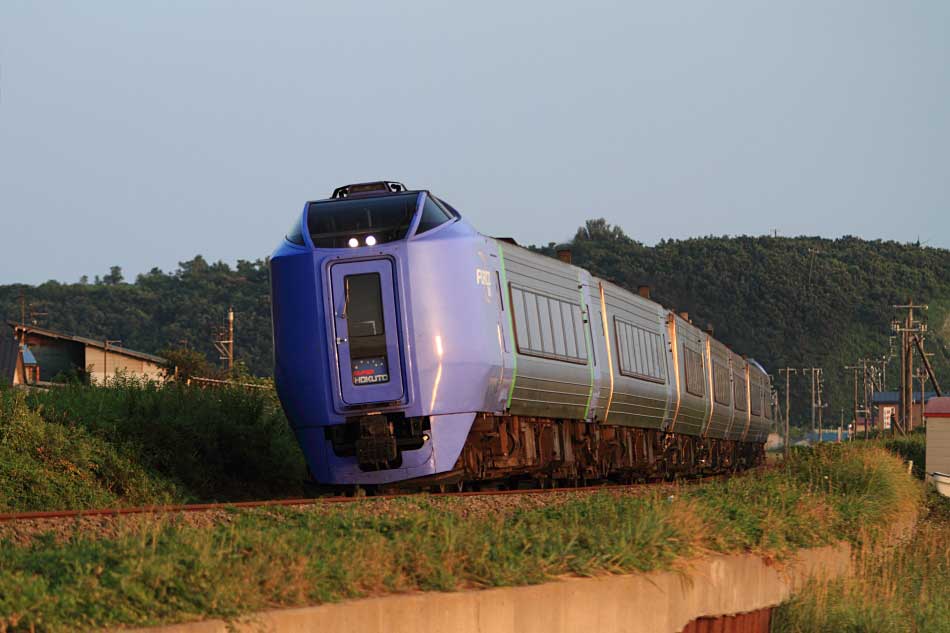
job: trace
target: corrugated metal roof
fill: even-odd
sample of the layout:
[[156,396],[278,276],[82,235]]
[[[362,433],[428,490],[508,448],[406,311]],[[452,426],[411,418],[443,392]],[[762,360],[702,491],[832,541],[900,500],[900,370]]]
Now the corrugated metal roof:
[[5,385],[11,385],[15,376],[19,347],[13,329],[6,326],[0,325],[0,384]]
[[[8,322],[9,326],[15,329],[21,329],[27,331],[25,332],[60,340],[66,340],[78,342],[88,346],[100,349],[105,349],[105,341],[67,334],[33,326],[27,325],[22,325],[15,322]],[[163,364],[167,361],[163,357],[110,344],[108,347],[110,353],[114,353],[145,360],[158,364]]]
[[[897,404],[900,400],[900,394],[896,391],[884,391],[882,392],[875,392],[872,397],[873,404]],[[935,397],[936,393],[932,391],[924,392],[924,401],[926,402]],[[920,390],[915,390],[913,393],[913,402],[920,402],[921,394]]]
[[938,397],[932,399],[927,403],[926,410],[926,415],[929,417],[950,417],[950,397]]

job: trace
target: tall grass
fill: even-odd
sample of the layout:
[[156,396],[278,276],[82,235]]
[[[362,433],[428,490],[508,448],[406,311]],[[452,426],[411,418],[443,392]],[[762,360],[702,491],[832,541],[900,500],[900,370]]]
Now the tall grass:
[[167,503],[182,497],[182,492],[171,480],[145,468],[114,444],[84,429],[49,422],[28,406],[23,393],[5,392],[0,395],[0,510],[11,511],[69,509],[150,503]]
[[819,631],[838,631],[904,633],[950,633],[950,501],[933,493],[929,500],[930,514],[922,523],[912,541],[904,546],[888,548],[864,547],[857,556],[855,576],[830,582],[812,583],[795,597],[776,610],[773,630],[777,633],[811,633]]
[[923,429],[921,429],[902,437],[886,438],[882,438],[879,442],[887,449],[902,457],[905,460],[913,461],[913,473],[918,479],[923,479],[925,474],[926,448],[926,435]]
[[863,517],[880,529],[902,509],[899,490],[917,491],[896,458],[876,446],[797,452],[785,468],[667,493],[638,496],[602,492],[539,508],[520,508],[471,516],[464,499],[434,499],[423,495],[393,500],[372,499],[310,511],[275,509],[234,512],[213,527],[196,528],[169,518],[128,526],[117,536],[105,538],[79,531],[39,539],[26,546],[0,542],[0,622],[12,630],[82,630],[98,626],[145,625],[215,616],[228,617],[263,609],[319,603],[369,595],[416,590],[442,590],[537,583],[565,574],[589,575],[673,568],[678,559],[710,551],[759,551],[780,558],[797,548],[847,539],[860,542],[860,527],[852,522],[852,495],[871,505]]
[[[0,395],[5,403],[19,402],[19,411],[29,410],[62,437],[88,437],[157,478],[172,485],[177,501],[217,501],[240,500],[270,496],[293,496],[302,494],[307,474],[302,455],[273,392],[260,390],[226,389],[203,390],[173,383],[165,385],[120,378],[104,386],[71,385],[46,392],[34,392],[25,397],[9,391]],[[137,502],[160,502],[165,498],[159,495],[151,499],[136,497]],[[52,497],[45,499],[50,508],[65,507]],[[12,419],[5,415],[0,421],[0,427],[10,424]]]

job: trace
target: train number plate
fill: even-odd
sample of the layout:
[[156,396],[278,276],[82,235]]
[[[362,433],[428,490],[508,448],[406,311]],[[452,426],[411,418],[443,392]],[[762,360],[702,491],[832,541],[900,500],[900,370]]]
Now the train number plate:
[[374,358],[355,359],[351,361],[352,375],[352,381],[354,385],[366,385],[384,383],[389,381],[388,365],[386,357],[372,357]]

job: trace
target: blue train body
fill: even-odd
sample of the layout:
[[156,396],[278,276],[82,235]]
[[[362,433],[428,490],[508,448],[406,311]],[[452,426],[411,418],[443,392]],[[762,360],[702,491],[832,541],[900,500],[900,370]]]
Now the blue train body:
[[[571,450],[570,429],[544,434],[549,420],[572,420],[585,425],[622,419],[621,408],[610,414],[616,385],[623,381],[621,358],[611,363],[611,335],[603,283],[583,270],[480,234],[450,206],[426,191],[408,191],[396,182],[340,187],[329,200],[308,203],[271,259],[275,378],[279,396],[315,480],[328,484],[381,484],[459,471],[463,451],[478,426],[488,437],[509,434],[520,451],[517,473],[540,465],[545,445],[551,450],[543,464],[564,463]],[[653,429],[658,437],[670,435],[688,407],[678,376],[687,371],[657,352],[655,372],[663,377],[663,412],[655,422],[628,420],[625,428]],[[528,281],[509,282],[505,256],[518,260],[519,273],[551,287],[545,307],[555,312],[558,335],[511,312],[525,309],[526,291]],[[758,443],[765,439],[760,424],[738,419],[737,402],[720,439]],[[647,309],[671,355],[674,351],[666,311],[649,301]],[[716,428],[711,388],[705,405],[697,405],[708,431]],[[472,454],[469,472],[489,469],[482,454]],[[518,419],[541,424],[527,436]],[[504,438],[499,448],[475,450],[513,451]],[[752,382],[755,367],[747,364],[743,370]],[[730,425],[743,430],[728,435]],[[592,308],[602,306],[600,318]]]

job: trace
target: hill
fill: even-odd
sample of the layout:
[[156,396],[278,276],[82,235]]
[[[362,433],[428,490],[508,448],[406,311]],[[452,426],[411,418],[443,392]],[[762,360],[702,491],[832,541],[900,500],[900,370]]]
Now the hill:
[[[950,251],[882,240],[870,241],[848,236],[833,240],[816,237],[710,237],[662,241],[654,247],[645,246],[603,220],[592,220],[580,228],[572,241],[575,263],[630,289],[644,283],[653,286],[653,298],[668,307],[689,312],[692,320],[703,328],[711,322],[717,338],[762,363],[778,382],[780,367],[824,367],[828,408],[825,419],[836,424],[842,407],[847,420],[852,401],[851,373],[842,369],[862,357],[880,357],[888,353],[891,321],[899,314],[891,306],[913,300],[930,306],[924,317],[929,326],[926,346],[939,377],[950,383]],[[793,420],[802,420],[809,415],[808,378],[792,378]],[[888,385],[896,390],[899,371],[898,344],[888,368]],[[553,243],[540,250],[553,254]]]
[[[837,421],[840,409],[851,410],[851,377],[842,368],[862,356],[880,357],[888,351],[891,320],[898,314],[890,306],[911,299],[931,305],[926,317],[930,327],[927,345],[939,375],[950,384],[950,250],[848,237],[833,240],[816,237],[711,237],[663,241],[653,247],[643,245],[603,220],[590,220],[573,238],[574,262],[629,289],[645,283],[653,286],[653,297],[665,305],[689,312],[694,322],[703,327],[712,322],[717,337],[736,350],[758,359],[777,379],[779,366],[824,366],[829,421]],[[236,311],[236,358],[255,375],[270,375],[272,358],[266,261],[239,261],[235,268],[221,262],[210,264],[198,256],[168,273],[155,269],[127,284],[118,267],[92,282],[63,284],[52,280],[38,286],[0,285],[0,315],[18,320],[20,292],[49,315],[41,317],[40,325],[93,337],[119,339],[127,347],[155,353],[187,345],[217,363],[212,340],[212,327],[223,324],[230,304]],[[793,420],[807,418],[807,380],[795,378]],[[887,369],[892,390],[897,381],[897,359]],[[553,254],[553,243],[535,249]]]

